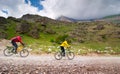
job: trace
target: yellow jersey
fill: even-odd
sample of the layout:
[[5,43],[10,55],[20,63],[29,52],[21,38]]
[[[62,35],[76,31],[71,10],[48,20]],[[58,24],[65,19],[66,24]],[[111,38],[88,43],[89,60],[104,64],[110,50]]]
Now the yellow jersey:
[[70,46],[67,42],[68,41],[64,41],[60,46],[66,47],[66,48]]

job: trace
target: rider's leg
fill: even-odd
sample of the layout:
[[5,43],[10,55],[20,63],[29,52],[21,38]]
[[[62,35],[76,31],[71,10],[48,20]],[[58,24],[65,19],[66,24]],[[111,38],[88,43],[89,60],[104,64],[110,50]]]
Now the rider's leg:
[[61,46],[61,50],[63,55],[61,56],[65,56],[65,50],[63,46]]
[[13,41],[11,42],[14,47],[15,52],[17,52],[18,44],[17,46],[16,42]]

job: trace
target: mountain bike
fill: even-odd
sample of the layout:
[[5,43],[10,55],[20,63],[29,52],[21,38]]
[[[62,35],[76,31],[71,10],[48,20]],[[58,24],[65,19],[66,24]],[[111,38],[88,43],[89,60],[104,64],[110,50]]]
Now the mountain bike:
[[68,56],[66,57],[70,60],[74,59],[75,55],[73,51],[72,52],[70,48],[66,48],[65,51],[65,56],[63,56],[63,54],[59,46],[59,50],[57,52],[56,51],[54,55],[55,59],[59,60],[63,58],[62,57]]
[[3,51],[4,55],[7,56],[12,56],[13,54],[18,54],[19,53],[21,57],[27,57],[29,55],[29,51],[26,49],[25,48],[23,45],[19,45],[21,46],[18,46],[17,51],[17,53],[15,51],[13,46],[7,46]]

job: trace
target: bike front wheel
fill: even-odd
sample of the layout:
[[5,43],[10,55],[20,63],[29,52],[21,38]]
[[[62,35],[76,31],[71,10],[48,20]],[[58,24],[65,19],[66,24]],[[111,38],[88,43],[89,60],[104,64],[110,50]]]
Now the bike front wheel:
[[68,52],[67,55],[68,59],[70,60],[74,59],[75,55],[74,52]]
[[58,60],[62,59],[62,55],[61,52],[56,52],[54,55],[55,59]]
[[14,49],[11,48],[6,48],[6,50],[5,48],[3,52],[5,56],[12,56],[13,54],[12,50]]
[[24,49],[20,51],[20,56],[23,57],[27,57],[29,55],[29,51],[26,49]]

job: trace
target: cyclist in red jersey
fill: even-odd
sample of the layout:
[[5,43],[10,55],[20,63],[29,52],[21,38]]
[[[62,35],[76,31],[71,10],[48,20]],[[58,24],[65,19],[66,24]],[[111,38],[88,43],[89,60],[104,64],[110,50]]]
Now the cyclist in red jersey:
[[13,37],[11,40],[11,42],[14,47],[13,52],[15,49],[15,53],[17,53],[17,49],[18,47],[17,42],[20,42],[24,47],[24,42],[23,44],[21,36],[15,36],[17,37]]

